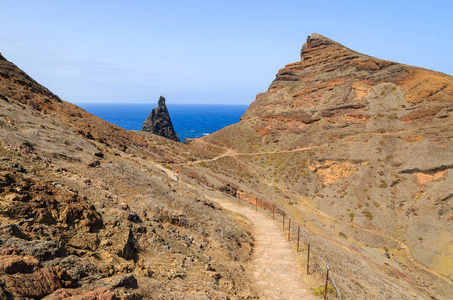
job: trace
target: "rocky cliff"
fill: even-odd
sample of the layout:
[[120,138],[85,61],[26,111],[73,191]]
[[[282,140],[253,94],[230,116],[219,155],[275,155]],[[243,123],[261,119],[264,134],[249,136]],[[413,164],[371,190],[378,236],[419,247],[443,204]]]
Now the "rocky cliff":
[[[360,256],[374,267],[360,269],[341,264],[347,278],[348,272],[355,273],[348,283],[368,277],[362,285],[378,284],[361,272],[378,272],[384,262],[391,267],[384,267],[385,272],[407,269],[405,276],[418,285],[423,285],[416,277],[432,282],[438,280],[450,289],[453,276],[453,207],[452,197],[453,141],[453,77],[442,73],[379,59],[359,53],[318,34],[311,34],[302,48],[300,61],[289,64],[279,71],[267,91],[258,95],[238,123],[223,129],[191,144],[194,149],[207,144],[226,156],[204,166],[214,171],[217,180],[225,179],[254,194],[272,199],[294,211],[294,216],[338,243],[344,245],[360,245]],[[353,292],[364,297],[386,298],[397,294],[396,290],[386,290],[390,283],[390,278],[388,283],[378,283],[385,287],[379,291]],[[391,259],[380,260],[386,250]],[[339,250],[340,255],[345,262],[348,255]],[[370,276],[385,281],[385,275]]]
[[164,97],[160,96],[158,103],[158,107],[154,108],[143,124],[142,131],[149,132],[153,132],[151,133],[176,141],[180,141],[173,127],[171,120],[170,115],[166,106]]

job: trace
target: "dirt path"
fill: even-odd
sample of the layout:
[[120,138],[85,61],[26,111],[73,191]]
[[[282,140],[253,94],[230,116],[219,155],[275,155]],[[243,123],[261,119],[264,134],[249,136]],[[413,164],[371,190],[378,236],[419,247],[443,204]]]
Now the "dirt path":
[[175,175],[174,171],[166,168],[160,164],[158,163],[153,163],[153,165],[154,165],[158,168],[166,173],[169,178],[175,180]]
[[285,235],[278,223],[273,220],[269,217],[248,207],[239,205],[230,201],[210,197],[206,197],[216,202],[226,209],[243,215],[253,222],[255,243],[254,253],[253,270],[255,285],[261,299],[318,299],[310,291],[305,281],[303,276],[297,268],[295,251],[287,240]]
[[[253,263],[253,272],[255,285],[256,289],[260,296],[260,299],[302,299],[313,300],[318,299],[310,291],[302,274],[298,269],[296,255],[279,224],[268,216],[252,209],[248,207],[239,205],[233,202],[216,197],[216,198],[205,195],[209,200],[216,202],[224,208],[243,215],[247,217],[253,224],[255,241]],[[174,172],[155,162],[154,165],[165,172],[169,178],[174,179]],[[190,184],[186,184],[193,188]]]
[[[300,152],[330,146],[333,142],[327,142],[319,145],[315,145],[297,148],[290,150],[263,151],[261,152],[238,152],[232,149],[214,144],[208,142],[203,139],[197,139],[196,142],[202,142],[211,146],[219,148],[224,149],[226,152],[216,157],[209,159],[194,161],[195,164],[201,162],[214,161],[227,156],[250,156],[270,154],[274,154],[289,153]],[[433,127],[422,127],[424,128],[412,129],[407,129],[390,132],[366,132],[348,136],[335,141],[336,142],[348,139],[355,138],[362,136],[364,137],[373,135],[377,136],[392,135],[397,135],[402,133],[414,131],[416,130],[432,128]]]

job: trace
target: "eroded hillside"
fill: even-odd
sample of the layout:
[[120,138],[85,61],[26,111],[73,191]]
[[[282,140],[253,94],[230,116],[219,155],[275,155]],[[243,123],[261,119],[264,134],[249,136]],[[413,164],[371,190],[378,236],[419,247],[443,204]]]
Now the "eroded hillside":
[[186,146],[148,133],[127,131],[108,123],[60,99],[0,55],[0,299],[65,299],[72,296],[76,299],[98,298],[107,299],[155,299],[252,298],[256,295],[245,272],[253,244],[246,221],[222,211],[220,207],[205,198],[202,192],[170,180],[160,164],[174,163],[205,158],[191,153]]
[[[312,34],[301,49],[301,61],[290,64],[279,71],[267,92],[258,95],[238,124],[230,126],[190,144],[192,149],[204,149],[208,144],[215,159],[197,164],[206,172],[212,172],[212,184],[219,186],[229,182],[249,193],[270,199],[285,206],[293,215],[326,239],[347,247],[352,253],[343,252],[344,246],[332,251],[343,259],[329,259],[345,277],[343,284],[352,293],[367,298],[378,297],[401,299],[413,294],[444,299],[452,290],[453,268],[453,231],[452,174],[453,162],[452,125],[453,77],[437,72],[378,59],[354,51],[318,34]],[[358,253],[361,261],[352,262]],[[395,289],[395,282],[403,289]],[[366,266],[357,268],[363,262]]]

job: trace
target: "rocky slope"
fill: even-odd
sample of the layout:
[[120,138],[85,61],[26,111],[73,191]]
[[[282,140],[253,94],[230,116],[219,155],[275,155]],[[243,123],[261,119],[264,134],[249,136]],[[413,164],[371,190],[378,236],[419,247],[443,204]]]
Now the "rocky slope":
[[[233,195],[238,191],[273,202],[285,208],[293,220],[303,225],[304,232],[329,265],[341,292],[348,299],[449,299],[453,291],[453,258],[452,149],[452,124],[453,77],[444,74],[378,59],[358,53],[320,35],[312,34],[302,48],[301,60],[280,70],[267,92],[258,95],[239,123],[185,145],[145,132],[130,132],[108,123],[60,99],[0,55],[0,298],[11,299],[84,299],[88,298],[117,299],[203,299],[256,298],[247,269],[253,247],[249,221],[223,211],[203,195],[217,189]],[[182,182],[174,182],[166,175],[180,169]]]
[[[192,150],[202,149],[207,145],[223,154],[222,158],[203,163],[205,171],[211,170],[218,186],[227,181],[250,193],[264,197],[286,206],[298,218],[327,239],[345,247],[337,248],[331,254],[343,257],[342,261],[329,260],[344,277],[343,288],[358,297],[373,298],[404,299],[411,294],[442,299],[452,292],[453,266],[453,211],[452,192],[453,144],[452,139],[453,77],[437,72],[378,59],[354,51],[318,34],[312,34],[302,48],[300,61],[288,65],[279,71],[267,92],[259,94],[238,123],[191,143]],[[358,253],[367,266],[357,269],[358,262],[351,264]],[[399,290],[393,286],[396,281],[399,286],[412,285]]]
[[197,189],[173,181],[159,168],[159,164],[176,163],[204,158],[189,152],[186,146],[149,133],[127,131],[108,123],[57,97],[0,55],[0,299],[7,299],[111,299],[153,299],[254,298],[255,294],[245,271],[252,249],[252,242],[247,223],[234,221],[237,217],[225,213],[216,205],[204,198],[201,187]]
[[175,141],[179,141],[178,136],[174,130],[171,120],[170,115],[166,106],[164,97],[160,96],[158,103],[158,107],[152,110],[152,111],[147,118],[143,124],[142,131],[154,133],[155,134]]

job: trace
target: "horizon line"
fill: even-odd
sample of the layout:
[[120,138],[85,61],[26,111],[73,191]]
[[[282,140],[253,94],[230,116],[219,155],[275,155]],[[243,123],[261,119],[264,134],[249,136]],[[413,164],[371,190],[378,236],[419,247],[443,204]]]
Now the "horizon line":
[[[226,105],[230,106],[239,105],[244,106],[249,105],[252,103],[244,104],[238,103],[234,104],[230,103],[183,103],[179,102],[177,103],[166,103],[166,105],[209,105],[213,106],[218,105]],[[149,105],[153,103],[139,102],[70,102],[70,103],[75,105],[90,104],[138,104]],[[157,106],[157,101],[156,104]]]

